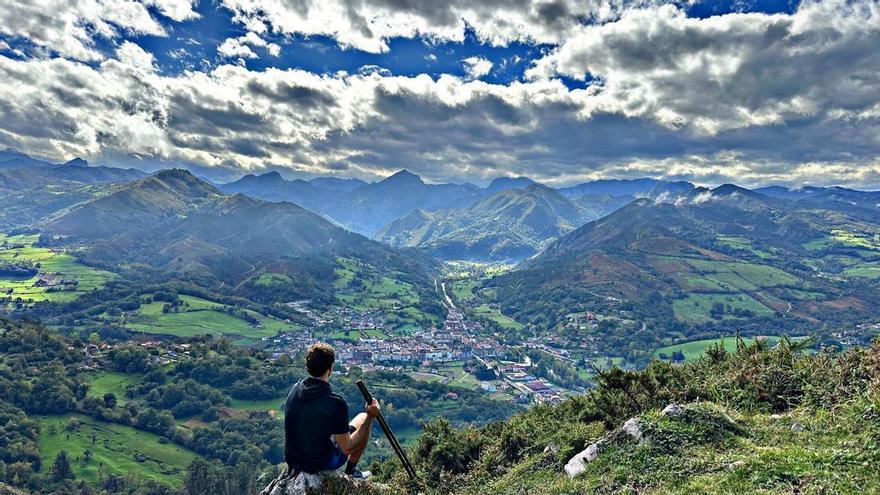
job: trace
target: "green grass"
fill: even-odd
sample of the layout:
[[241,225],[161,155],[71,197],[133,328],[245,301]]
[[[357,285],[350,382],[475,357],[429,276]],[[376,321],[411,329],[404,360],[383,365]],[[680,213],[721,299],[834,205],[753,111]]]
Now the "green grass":
[[459,280],[451,283],[451,292],[455,300],[462,301],[470,299],[474,297],[473,291],[480,283],[476,280]]
[[[38,239],[37,235],[28,235],[6,236],[0,233],[0,260],[11,261],[29,261],[40,264],[39,273],[32,277],[0,277],[0,295],[35,302],[45,301],[58,302],[70,302],[82,294],[100,288],[116,274],[92,268],[79,263],[71,254],[33,246]],[[55,290],[45,287],[35,287],[40,276],[51,275],[63,280],[75,280],[77,284],[74,290]],[[12,294],[6,294],[11,288]]]
[[126,402],[125,393],[127,386],[137,384],[140,380],[141,376],[109,371],[102,371],[92,374],[89,383],[89,396],[101,397],[108,393],[114,393],[120,406]]
[[[393,278],[397,274],[378,275],[377,270],[373,267],[352,259],[339,257],[337,261],[340,265],[335,269],[336,279],[334,283],[337,298],[347,306],[360,311],[376,310],[385,314],[385,323],[400,333],[419,326],[419,322],[430,321],[438,324],[437,317],[424,313],[419,309],[420,297],[412,285]],[[352,282],[358,279],[358,285]]]
[[[682,321],[696,322],[711,321],[710,310],[713,304],[720,303],[736,308],[753,311],[756,316],[772,316],[775,312],[746,294],[708,294],[692,293],[686,299],[673,300],[673,310],[676,318]],[[733,318],[733,316],[725,313],[724,318]]]
[[282,274],[269,272],[259,275],[254,281],[254,283],[259,286],[265,286],[284,285],[292,283],[294,281],[289,276]]
[[[81,415],[40,417],[41,432],[40,437],[40,454],[44,469],[48,470],[61,449],[67,452],[77,479],[93,483],[97,481],[101,468],[106,473],[137,476],[177,487],[181,485],[187,467],[198,455],[184,448],[170,443],[160,443],[159,436],[126,426],[103,422]],[[66,431],[65,427],[73,416],[81,423],[75,431]],[[92,460],[87,463],[83,462],[86,449],[92,451]]]
[[519,330],[523,328],[522,325],[511,318],[501,314],[499,310],[493,309],[486,304],[482,304],[474,308],[474,312],[478,318],[485,318],[494,321],[506,329]]
[[[653,358],[659,358],[660,354],[666,354],[670,359],[674,352],[681,351],[684,355],[686,361],[692,361],[698,359],[704,355],[706,350],[712,345],[717,343],[721,343],[725,350],[732,353],[736,351],[737,341],[735,336],[722,337],[724,338],[699,340],[681,343],[660,348],[654,351]],[[766,342],[770,345],[777,343],[781,338],[777,336],[767,336]],[[756,342],[754,338],[745,337],[741,339],[747,345],[752,345]],[[791,337],[792,341],[805,339],[808,337]]]
[[719,242],[735,249],[748,251],[757,256],[764,259],[771,258],[771,254],[754,247],[750,239],[744,237],[727,235],[719,235],[717,239]]
[[875,262],[871,263],[866,263],[846,269],[843,273],[849,276],[867,278],[880,278],[880,262]]
[[178,297],[186,304],[177,308],[178,312],[163,313],[164,302],[154,302],[142,305],[135,314],[130,316],[127,327],[140,332],[185,337],[207,334],[216,335],[233,335],[252,339],[277,335],[282,329],[292,329],[293,326],[250,310],[245,310],[247,314],[255,318],[262,324],[261,328],[253,327],[246,321],[234,315],[212,309],[223,308],[221,304],[192,296],[182,295]]
[[280,411],[283,404],[287,396],[274,399],[264,400],[253,400],[231,399],[230,406],[231,409],[243,411]]

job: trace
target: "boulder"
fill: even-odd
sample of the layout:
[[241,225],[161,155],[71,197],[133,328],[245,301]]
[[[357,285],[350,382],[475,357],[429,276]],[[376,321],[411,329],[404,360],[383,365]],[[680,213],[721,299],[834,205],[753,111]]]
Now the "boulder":
[[625,442],[638,445],[646,441],[640,421],[638,417],[633,417],[626,421],[623,426],[589,446],[585,449],[570,459],[566,464],[564,468],[567,475],[572,478],[582,473],[586,468],[587,464],[593,461],[606,448],[613,443]]
[[678,417],[683,414],[683,410],[677,403],[671,403],[662,410],[662,414],[667,416]]

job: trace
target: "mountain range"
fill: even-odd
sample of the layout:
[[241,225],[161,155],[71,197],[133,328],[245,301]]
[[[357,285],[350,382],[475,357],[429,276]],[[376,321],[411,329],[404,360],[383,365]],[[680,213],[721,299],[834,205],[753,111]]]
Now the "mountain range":
[[622,304],[641,318],[656,321],[655,336],[678,329],[677,323],[692,325],[715,323],[742,330],[746,321],[765,318],[764,331],[775,326],[792,327],[824,321],[859,322],[880,310],[880,299],[869,267],[880,267],[880,209],[851,209],[852,205],[836,201],[820,202],[770,196],[729,184],[712,189],[700,188],[675,196],[638,199],[609,215],[586,224],[549,244],[541,253],[515,271],[491,281],[504,311],[523,321],[549,320],[551,328],[567,314],[582,311],[611,311]]
[[554,189],[533,183],[519,182],[516,186],[527,185],[521,189],[493,188],[491,184],[487,189],[500,191],[468,206],[430,211],[418,209],[392,222],[377,233],[374,238],[396,247],[420,247],[443,259],[494,260],[516,261],[536,254],[546,243],[599,216],[596,212],[568,199]]
[[336,255],[351,251],[362,253],[390,250],[357,234],[350,232],[299,206],[288,202],[273,202],[253,198],[239,193],[228,195],[185,170],[172,169],[162,171],[129,184],[110,194],[78,206],[42,224],[41,229],[57,241],[94,245],[103,259],[144,261],[152,265],[178,269],[198,268],[211,263],[213,259],[233,256],[251,259],[309,254]]

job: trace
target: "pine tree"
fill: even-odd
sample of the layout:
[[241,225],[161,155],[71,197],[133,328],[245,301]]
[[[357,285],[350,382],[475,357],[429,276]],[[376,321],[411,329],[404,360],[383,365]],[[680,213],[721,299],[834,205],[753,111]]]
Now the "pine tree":
[[75,478],[67,452],[62,450],[57,455],[53,464],[52,471],[53,479],[57,482],[69,479],[73,479]]

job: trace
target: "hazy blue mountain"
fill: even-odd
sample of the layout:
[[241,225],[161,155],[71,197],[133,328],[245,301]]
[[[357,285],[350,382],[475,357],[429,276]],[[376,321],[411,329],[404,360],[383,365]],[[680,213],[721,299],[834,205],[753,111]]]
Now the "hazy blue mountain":
[[84,160],[76,159],[61,165],[34,159],[22,153],[12,150],[0,151],[0,203],[4,207],[0,209],[0,227],[5,229],[26,227],[31,226],[48,216],[80,203],[107,193],[118,185],[142,178],[147,174],[137,170],[106,167],[90,167]]
[[367,185],[367,183],[358,179],[352,179],[332,177],[320,177],[309,180],[309,183],[318,188],[337,191],[350,191]]
[[485,189],[486,194],[493,194],[508,189],[522,189],[534,184],[536,184],[536,182],[529,178],[520,176],[522,177],[502,177],[493,179]]
[[633,197],[640,196],[658,195],[664,192],[685,192],[694,188],[693,184],[684,181],[676,182],[665,181],[649,178],[640,178],[638,179],[606,179],[593,181],[559,189],[560,193],[567,197],[572,198],[586,194],[620,196],[629,196]]
[[778,185],[754,189],[755,191],[769,196],[813,203],[817,205],[844,210],[855,208],[861,208],[875,211],[880,210],[880,191],[863,191],[835,186],[831,187],[820,187],[808,186],[797,189],[789,189]]
[[467,207],[442,209],[432,212],[418,209],[392,222],[377,233],[374,238],[396,247],[418,247],[426,249],[437,256],[446,259],[494,260],[501,261],[519,260],[534,255],[549,241],[594,218],[589,210],[569,200],[553,189],[537,184],[532,184],[522,189],[504,189]]

